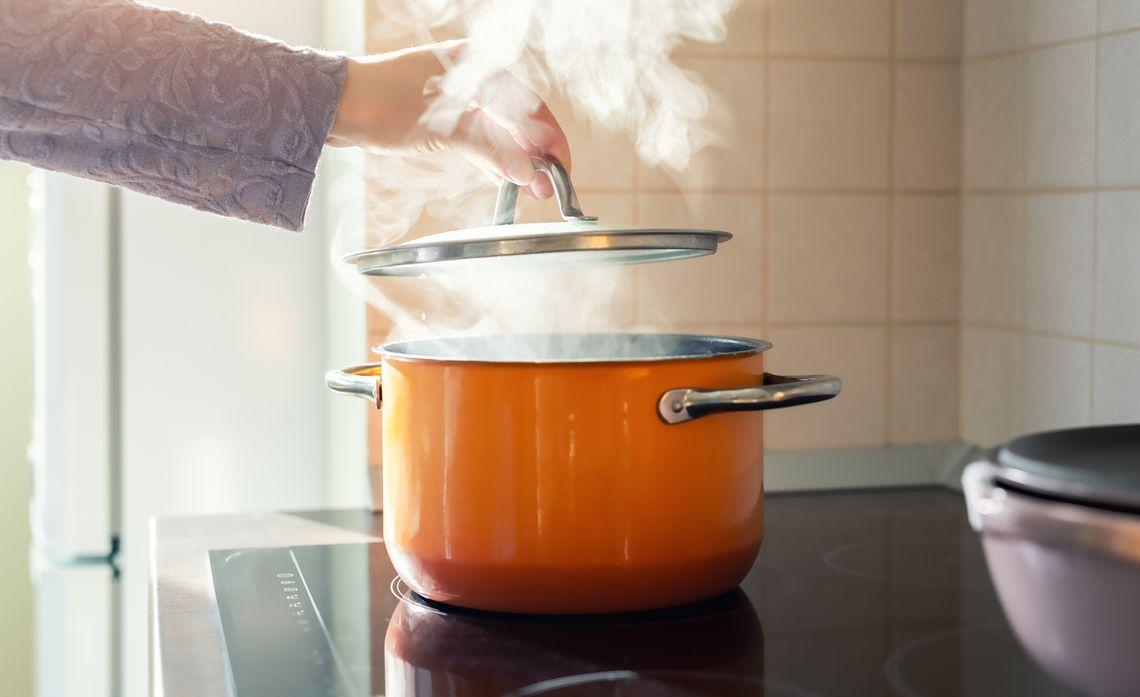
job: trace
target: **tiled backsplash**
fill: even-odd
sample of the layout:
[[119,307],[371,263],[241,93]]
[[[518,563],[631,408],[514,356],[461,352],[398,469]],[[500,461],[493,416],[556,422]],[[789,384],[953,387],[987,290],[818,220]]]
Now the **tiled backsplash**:
[[962,344],[961,435],[967,441],[989,445],[1022,431],[1140,419],[1140,64],[1140,1],[1126,0],[966,0],[963,69]]
[[[692,225],[730,230],[737,236],[715,256],[638,268],[631,298],[633,321],[671,329],[763,337],[775,342],[767,367],[776,372],[832,372],[845,378],[844,394],[829,403],[766,416],[766,446],[773,449],[810,449],[958,440],[959,214],[961,11],[959,0],[746,0],[730,18],[728,39],[716,45],[691,44],[678,51],[678,62],[701,76],[714,97],[713,113],[732,117],[722,146],[706,148],[680,177],[639,164],[627,137],[598,136],[555,96],[548,101],[568,131],[574,155],[574,180],[586,209],[603,209],[607,219],[637,224]],[[382,339],[387,324],[375,318],[373,339]],[[372,51],[391,46],[373,42]]]
[[640,200],[671,198],[692,208],[692,220],[723,226],[738,236],[716,256],[642,271],[640,295],[663,298],[680,272],[699,280],[694,304],[702,308],[701,319],[683,329],[764,336],[776,343],[767,364],[775,372],[833,372],[845,378],[845,392],[836,400],[810,408],[766,415],[766,446],[772,449],[811,449],[957,440],[959,103],[960,5],[955,0],[750,0],[730,18],[732,47],[693,45],[685,49],[687,65],[698,71],[732,114],[735,126],[723,149],[709,149],[693,177],[682,177],[675,190],[658,189],[660,178],[640,177],[629,192]]

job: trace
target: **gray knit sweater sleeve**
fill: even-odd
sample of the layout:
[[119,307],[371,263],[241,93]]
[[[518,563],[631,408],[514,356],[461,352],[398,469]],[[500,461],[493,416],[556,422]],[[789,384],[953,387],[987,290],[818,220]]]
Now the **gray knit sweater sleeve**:
[[136,4],[128,0],[0,0],[0,156],[119,185],[212,212],[296,230],[302,225],[318,159],[333,120],[345,73],[345,58],[309,49],[295,48],[184,13]]

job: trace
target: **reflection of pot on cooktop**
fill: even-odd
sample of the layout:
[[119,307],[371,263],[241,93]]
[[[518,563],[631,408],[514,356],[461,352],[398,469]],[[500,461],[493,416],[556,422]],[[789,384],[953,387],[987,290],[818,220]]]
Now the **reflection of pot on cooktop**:
[[763,633],[757,614],[747,596],[738,589],[707,601],[661,611],[603,616],[526,616],[465,611],[429,603],[414,596],[400,603],[390,622],[385,640],[386,695],[440,694],[439,685],[447,685],[447,695],[560,694],[641,694],[664,695],[705,694],[714,685],[716,694],[763,694]]

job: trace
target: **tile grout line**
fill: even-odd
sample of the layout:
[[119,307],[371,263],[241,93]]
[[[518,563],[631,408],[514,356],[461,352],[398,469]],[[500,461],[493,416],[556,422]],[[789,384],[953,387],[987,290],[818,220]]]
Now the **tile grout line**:
[[[640,167],[640,159],[636,149],[633,144],[629,144],[632,157],[632,167],[630,184],[631,188],[629,194],[632,198],[632,217],[631,224],[635,227],[641,227],[641,209],[643,198],[639,173]],[[634,270],[631,274],[634,280],[633,285],[632,299],[634,320],[637,325],[643,325],[641,298],[644,292],[644,277],[638,270]]]
[[884,353],[885,377],[883,440],[888,447],[892,442],[892,427],[894,405],[892,397],[894,385],[893,346],[896,335],[893,324],[895,318],[894,301],[894,225],[896,200],[895,193],[895,131],[897,126],[896,107],[896,66],[897,32],[896,24],[897,0],[889,0],[887,9],[888,35],[888,55],[890,59],[887,65],[887,135],[886,146],[887,168],[887,186],[890,193],[887,202],[885,264],[885,315],[888,320]]
[[[1098,334],[1098,282],[1097,271],[1098,265],[1100,184],[1099,163],[1100,71],[1101,36],[1098,32],[1094,42],[1093,87],[1094,91],[1093,106],[1093,181],[1095,192],[1093,193],[1090,272],[1090,305],[1088,388],[1088,423],[1093,423],[1096,402],[1095,373],[1096,338]],[[1094,27],[1099,32],[1100,28],[1100,10],[1101,0],[1096,0],[1094,7]]]
[[[1140,350],[1140,343],[1098,338],[1037,329],[1020,329],[1001,324],[997,324],[981,321],[966,321],[964,326],[974,329],[980,329],[989,331],[1011,333],[1023,333],[1034,338],[1040,338],[1088,344],[1107,347],[1135,350]],[[873,322],[866,322],[861,324],[873,325]]]
[[[1099,24],[1097,29],[1092,33],[1060,40],[1033,44],[1026,43],[1018,48],[1006,49],[968,55],[963,44],[962,63],[974,63],[1003,58],[1026,53],[1070,45],[1092,40],[1097,41],[1106,38],[1112,38],[1124,35],[1140,33],[1140,26],[1131,27],[1108,31],[1099,31]],[[1099,1],[1096,6],[1096,17],[1095,21],[1099,23]]]
[[[763,86],[761,115],[762,179],[761,204],[763,208],[761,215],[762,224],[761,237],[761,325],[764,336],[769,336],[771,324],[771,301],[770,284],[772,223],[771,204],[771,104],[772,84],[769,58],[763,57],[761,62]],[[761,15],[763,44],[766,52],[771,40],[771,14],[770,3],[764,3]]]
[[1021,92],[1018,107],[1018,134],[1021,140],[1021,157],[1018,186],[1022,189],[1019,197],[1021,209],[1021,217],[1018,265],[1018,281],[1020,288],[1017,312],[1018,329],[1017,342],[1017,432],[1024,431],[1026,424],[1026,390],[1028,386],[1025,368],[1028,348],[1025,317],[1029,294],[1029,284],[1027,270],[1029,258],[1029,197],[1027,192],[1029,184],[1029,63],[1026,57],[1029,53],[1027,45],[1029,38],[1029,2],[1020,2],[1021,16],[1019,46],[1024,49],[1018,53],[1018,88]]
[[1026,43],[1018,48],[1006,49],[964,57],[964,62],[976,63],[1005,58],[1028,53],[1072,45],[1098,38],[1096,33],[1077,37],[1036,44]]
[[686,59],[742,61],[753,60],[799,62],[809,62],[855,64],[888,64],[893,62],[909,65],[956,65],[958,60],[954,57],[893,56],[845,55],[780,53],[776,52],[736,53],[725,53],[680,51],[675,55]]
[[[675,187],[644,187],[642,192],[663,194],[678,193],[688,193],[734,195],[747,195],[763,193],[767,190],[776,195],[803,196],[846,196],[859,197],[879,195],[884,196],[893,193],[916,196],[948,197],[958,195],[958,190],[952,189],[897,188],[892,191],[889,187],[875,188],[842,188],[772,187],[759,186],[755,187],[691,187],[686,185],[682,190]],[[619,189],[605,189],[582,187],[581,191],[589,193],[625,193]]]
[[[956,197],[961,192],[956,188],[926,189],[922,188],[896,187],[893,191],[889,188],[815,188],[793,187],[732,187],[718,186],[704,187],[686,185],[680,188],[667,186],[640,186],[639,193],[647,194],[755,195],[768,191],[776,195],[799,196],[848,196],[855,197],[896,195],[931,197]],[[631,195],[635,192],[629,187],[613,187],[584,186],[575,188],[576,192],[587,194],[612,195]],[[1000,190],[985,190],[970,193],[998,195]],[[1048,189],[1041,193],[1071,193],[1061,189]],[[1137,186],[1126,190],[1140,191],[1140,186]]]
[[959,24],[960,28],[959,47],[959,107],[958,111],[959,123],[959,175],[958,268],[957,357],[957,435],[960,440],[965,441],[965,402],[963,398],[965,374],[965,332],[964,323],[965,269],[965,249],[966,167],[965,159],[967,150],[966,145],[966,84],[967,68],[965,59],[967,34],[966,9],[967,0],[959,0]]
[[1140,185],[1118,185],[1112,186],[1094,185],[1092,186],[1035,186],[1013,187],[982,187],[966,189],[965,193],[983,196],[983,195],[994,196],[1026,194],[1072,194],[1110,192],[1132,193],[1140,192]]

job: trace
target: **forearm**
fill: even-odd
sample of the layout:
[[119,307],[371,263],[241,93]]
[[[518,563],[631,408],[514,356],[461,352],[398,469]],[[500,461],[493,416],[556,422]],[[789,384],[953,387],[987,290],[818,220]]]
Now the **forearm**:
[[344,58],[285,45],[178,12],[137,5],[125,0],[9,0],[0,3],[0,158],[15,159],[136,189],[217,213],[298,230],[302,223],[318,158],[334,118],[345,72]]

